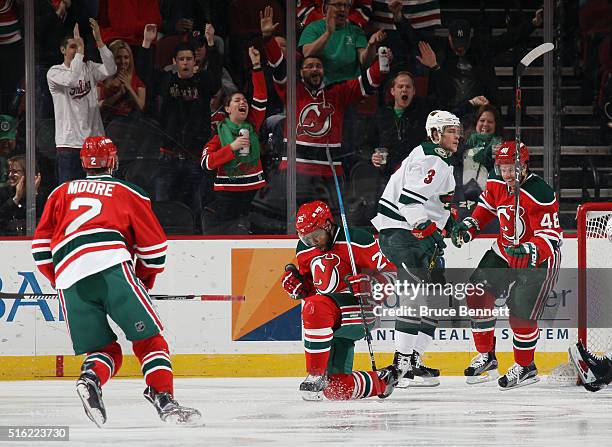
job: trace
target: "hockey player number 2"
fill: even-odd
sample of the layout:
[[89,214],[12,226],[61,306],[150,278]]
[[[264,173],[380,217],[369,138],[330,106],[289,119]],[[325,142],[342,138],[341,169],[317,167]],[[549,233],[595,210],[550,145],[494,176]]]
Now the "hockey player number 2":
[[100,214],[102,209],[102,202],[98,199],[93,198],[77,197],[70,204],[70,210],[77,210],[82,207],[88,208],[81,214],[74,219],[67,227],[65,231],[65,236],[77,230],[80,226]]
[[434,176],[436,171],[434,169],[430,169],[427,173],[427,176],[423,179],[424,183],[429,184],[432,182]]

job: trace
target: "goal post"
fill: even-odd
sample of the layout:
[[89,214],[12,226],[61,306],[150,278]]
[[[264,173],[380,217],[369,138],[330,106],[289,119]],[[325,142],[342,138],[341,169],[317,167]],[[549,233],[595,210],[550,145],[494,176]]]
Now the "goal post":
[[[593,352],[601,354],[612,350],[612,325],[600,323],[609,320],[612,316],[606,316],[592,315],[599,310],[605,311],[606,306],[599,306],[602,301],[607,301],[608,284],[602,280],[612,275],[602,274],[602,269],[612,269],[612,202],[591,202],[579,206],[576,214],[577,224],[577,322],[576,339],[570,338],[570,343],[576,343],[579,339]],[[568,384],[580,384],[579,379],[573,366],[568,362],[553,369],[548,380],[557,385]]]

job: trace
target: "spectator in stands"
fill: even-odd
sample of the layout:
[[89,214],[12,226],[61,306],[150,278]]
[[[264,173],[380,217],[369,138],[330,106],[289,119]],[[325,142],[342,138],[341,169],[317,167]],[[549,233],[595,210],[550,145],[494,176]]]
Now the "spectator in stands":
[[142,36],[143,30],[147,24],[154,24],[159,28],[161,24],[161,17],[157,1],[149,0],[99,0],[99,13],[98,18],[100,25],[101,34],[103,39],[110,42],[119,39],[124,41],[131,46],[139,46],[142,41]]
[[[455,19],[449,25],[449,33],[448,38],[436,42],[435,49],[437,60],[436,66],[431,67],[429,89],[437,95],[439,104],[443,109],[452,110],[468,99],[478,96],[483,96],[493,103],[498,103],[498,96],[497,85],[493,62],[496,56],[512,48],[520,42],[529,37],[536,27],[541,26],[543,19],[543,9],[538,9],[532,20],[522,23],[517,29],[509,30],[504,34],[483,39],[473,35],[472,25],[466,19]],[[411,42],[413,47],[417,47],[420,41],[432,40],[429,36],[413,27],[395,8],[393,12],[396,25],[400,26],[403,37]]]
[[398,72],[391,81],[391,88],[390,92],[393,99],[393,104],[379,108],[373,121],[369,127],[366,139],[366,143],[371,150],[377,147],[384,147],[388,149],[386,164],[381,164],[383,157],[380,153],[372,152],[371,161],[373,165],[382,169],[384,177],[388,178],[408,155],[412,149],[426,139],[425,122],[429,113],[436,108],[435,102],[428,98],[415,96],[416,91],[413,75],[408,72]]
[[203,174],[199,163],[202,149],[210,137],[210,99],[219,90],[221,83],[221,62],[215,46],[213,27],[207,25],[205,34],[208,46],[207,51],[208,67],[204,70],[194,73],[195,61],[195,50],[190,43],[180,43],[175,50],[174,62],[178,69],[177,73],[167,72],[159,90],[158,103],[158,118],[165,136],[161,144],[159,165],[160,171],[155,183],[155,198],[159,201],[178,200],[190,206],[194,212],[199,213],[208,192],[203,184]]
[[[320,20],[325,18],[325,14],[323,11],[324,0],[298,0],[297,9],[297,16],[300,28],[303,28],[315,21]],[[372,0],[354,0],[350,5],[350,9],[348,15],[348,20],[354,24],[362,28],[369,22],[372,14]]]
[[17,120],[13,117],[9,115],[0,115],[0,187],[5,187],[8,183],[8,159],[14,152],[16,144]]
[[79,32],[78,23],[74,28],[72,37],[65,37],[60,46],[60,50],[64,57],[64,62],[50,68],[47,74],[48,85],[53,99],[55,115],[55,140],[57,149],[56,168],[56,178],[59,183],[84,177],[80,159],[80,149],[86,137],[93,135],[104,135],[104,129],[98,104],[97,83],[115,74],[116,66],[112,53],[106,46],[101,36],[99,27],[95,19],[90,19],[90,24],[103,64],[95,63],[91,61],[84,62],[84,42]]
[[227,97],[225,108],[228,117],[217,124],[217,133],[206,145],[203,150],[201,164],[203,169],[217,171],[214,184],[215,200],[211,207],[214,213],[210,219],[208,228],[202,228],[207,233],[234,233],[236,229],[244,230],[236,220],[242,216],[248,215],[254,195],[265,183],[261,160],[261,147],[259,139],[259,129],[264,120],[267,97],[265,80],[261,69],[260,52],[253,47],[249,47],[249,54],[252,65],[254,90],[250,108],[244,92],[236,92]]
[[324,0],[324,6],[325,18],[311,23],[304,30],[300,38],[298,46],[301,47],[305,58],[316,57],[321,60],[325,69],[325,83],[332,83],[356,78],[360,75],[361,69],[369,66],[376,58],[377,45],[385,39],[385,34],[383,30],[376,31],[368,40],[363,30],[359,27],[348,21],[349,0]]
[[472,130],[468,132],[466,141],[458,151],[458,156],[462,161],[462,169],[458,169],[456,174],[461,173],[461,181],[456,183],[462,186],[463,199],[476,203],[480,194],[485,188],[489,172],[493,168],[496,154],[504,138],[502,121],[498,109],[490,103],[479,107]]
[[19,20],[18,2],[11,0],[0,0],[0,64],[2,67],[2,76],[0,76],[0,113],[7,113],[10,108],[10,103],[13,98],[19,82],[24,74],[24,49]]
[[121,40],[115,40],[108,46],[113,54],[117,70],[116,74],[98,85],[99,93],[100,106],[105,123],[107,123],[114,117],[119,116],[126,117],[135,112],[141,112],[145,109],[146,93],[146,88],[144,84],[137,75],[135,71],[133,54],[131,49],[127,43]]
[[[341,178],[345,174],[341,160],[343,121],[347,107],[374,93],[382,78],[377,59],[364,74],[356,79],[330,84],[323,83],[325,72],[324,65],[320,57],[305,57],[301,63],[300,80],[296,87],[296,107],[297,139],[296,143],[297,187],[297,198],[298,204],[320,198],[323,190],[327,190],[330,194],[335,188],[331,170],[326,155],[326,148],[329,148],[333,159],[333,168]],[[286,98],[286,62],[276,40],[271,37],[278,24],[274,24],[272,8],[266,8],[261,14],[261,30],[265,41],[268,62],[274,69],[274,77],[275,89],[284,102]],[[278,212],[281,220],[285,212],[285,182],[284,176],[287,165],[287,158],[285,153],[279,167],[282,174],[270,179],[269,187],[263,189],[257,196],[258,207]]]
[[[25,171],[26,167],[25,157],[20,155],[12,157],[8,160],[8,185],[0,188],[0,234],[7,236],[24,236],[26,233],[26,183]],[[37,164],[35,170],[36,205],[37,217],[41,216],[46,198],[46,194],[39,193],[41,181],[40,171]]]

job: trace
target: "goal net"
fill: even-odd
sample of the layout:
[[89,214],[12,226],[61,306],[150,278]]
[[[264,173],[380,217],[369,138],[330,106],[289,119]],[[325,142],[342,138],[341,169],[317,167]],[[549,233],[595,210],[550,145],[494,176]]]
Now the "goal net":
[[[612,326],[610,322],[612,315],[610,308],[612,285],[612,277],[609,273],[612,268],[612,202],[604,203],[590,203],[579,206],[577,214],[577,243],[578,251],[577,256],[578,278],[577,328],[570,333],[574,335],[570,340],[571,344],[581,339],[590,351],[599,355],[612,351]],[[571,364],[567,363],[556,368],[551,372],[550,379],[553,383],[576,383],[577,377],[576,372]]]

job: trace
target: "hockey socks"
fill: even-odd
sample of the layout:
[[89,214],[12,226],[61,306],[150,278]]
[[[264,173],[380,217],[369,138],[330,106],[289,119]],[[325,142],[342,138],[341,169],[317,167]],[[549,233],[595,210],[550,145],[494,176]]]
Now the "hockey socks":
[[304,344],[306,363],[306,369],[310,375],[323,375],[327,369],[333,336],[333,331],[331,327],[315,329],[304,328]]
[[[480,353],[487,353],[494,350],[494,332],[496,321],[496,317],[472,317],[471,326],[476,350]],[[467,302],[470,309],[493,309],[495,301],[494,295],[486,289],[482,295],[469,294],[467,298]]]
[[161,334],[145,339],[133,342],[133,350],[141,365],[141,368],[146,384],[154,389],[156,392],[161,393],[165,392],[173,394],[173,375],[167,342]]
[[330,400],[338,400],[361,399],[376,396],[387,387],[387,383],[379,377],[377,373],[373,371],[355,371],[350,374],[334,374],[329,377],[329,382],[327,386],[324,390],[325,397]]
[[105,346],[101,349],[97,351],[88,353],[88,354],[83,363],[83,369],[93,371],[98,378],[101,386],[103,386],[111,377],[115,376],[121,367],[122,363],[122,351],[120,345],[115,341]]
[[527,366],[533,363],[536,346],[539,336],[537,321],[521,319],[511,315],[509,320],[513,333],[513,348],[515,361],[518,365]]

